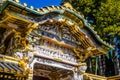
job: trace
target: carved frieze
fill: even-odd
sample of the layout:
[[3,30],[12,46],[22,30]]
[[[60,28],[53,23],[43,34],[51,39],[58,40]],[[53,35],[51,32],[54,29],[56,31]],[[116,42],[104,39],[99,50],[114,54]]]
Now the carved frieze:
[[38,55],[44,56],[50,58],[57,60],[65,61],[68,62],[73,63],[77,63],[76,57],[72,55],[75,53],[71,54],[67,53],[64,53],[58,49],[59,50],[53,50],[43,46],[35,46],[34,49]]

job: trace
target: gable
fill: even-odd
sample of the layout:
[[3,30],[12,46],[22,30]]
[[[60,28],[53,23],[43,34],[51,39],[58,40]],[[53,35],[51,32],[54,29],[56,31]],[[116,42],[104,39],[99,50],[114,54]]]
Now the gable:
[[[34,10],[14,2],[15,1],[10,1],[8,0],[1,8],[1,14],[5,13],[0,22],[1,23],[0,26],[14,33],[13,38],[16,39],[16,35],[20,37],[22,41],[23,45],[22,46],[21,41],[19,41],[21,45],[21,46],[26,47],[37,47],[36,50],[38,47],[38,45],[43,44],[49,44],[54,46],[58,45],[60,46],[56,52],[59,53],[59,49],[61,49],[61,46],[64,46],[64,48],[69,48],[73,54],[72,55],[76,56],[82,60],[83,58],[85,59],[90,56],[93,56],[101,54],[105,54],[107,49],[105,48],[108,48],[109,49],[113,47],[109,45],[102,41],[92,28],[90,26],[81,14],[82,13],[77,12],[76,10],[67,8],[63,6],[53,6],[45,7],[40,9]],[[54,45],[50,43],[54,43],[56,45]],[[4,43],[5,42],[1,43],[4,44]],[[43,43],[41,42],[44,41]],[[23,9],[24,7],[24,11]],[[7,26],[6,24],[7,22]]]
[[[89,56],[94,56],[99,54],[106,53],[103,51],[102,53],[102,51],[97,49],[92,43],[89,39],[84,32],[82,32],[80,28],[75,22],[70,19],[63,17],[62,19],[61,17],[58,13],[58,16],[50,19],[45,20],[38,22],[39,24],[30,34],[31,36],[31,34],[35,36],[36,34],[39,35],[39,36],[41,40],[40,42],[43,42],[40,44],[44,44],[41,46],[48,46],[49,49],[49,46],[53,44],[54,46],[50,47],[50,49],[54,48],[57,44],[58,48],[55,50],[59,50],[62,51],[63,54],[65,54],[64,52],[64,48],[66,48],[72,51],[69,51],[73,53],[71,54],[80,58],[82,58],[81,61],[85,59]],[[39,39],[38,37],[37,39]]]

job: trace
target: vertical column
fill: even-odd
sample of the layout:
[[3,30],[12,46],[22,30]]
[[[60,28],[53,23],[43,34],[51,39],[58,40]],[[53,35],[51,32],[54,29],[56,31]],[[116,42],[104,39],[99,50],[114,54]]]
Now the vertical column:
[[119,62],[120,56],[120,39],[118,34],[120,33],[118,33],[114,38],[115,46],[115,53],[114,66],[115,70],[114,68],[115,72],[115,75],[119,75],[120,73],[120,62],[119,64],[120,60]]
[[89,62],[90,66],[89,64],[90,72],[91,73],[93,73],[93,69],[92,58],[89,58],[90,62],[89,60],[90,64]]
[[99,65],[99,73],[102,77],[103,73],[103,67],[101,59],[101,54],[99,57],[98,55],[98,59],[99,63],[98,61]]
[[118,59],[117,58],[118,62],[118,75],[120,75],[120,60]]
[[27,80],[33,80],[33,69],[28,75],[28,76]]
[[116,58],[114,62],[115,71],[115,75],[119,75],[120,73],[119,62],[120,61]]
[[105,60],[105,56],[104,55],[100,55],[99,57],[98,55],[98,61],[99,67],[98,65],[99,69],[99,75],[104,76],[105,74],[106,65]]
[[30,63],[32,64],[28,64],[28,68],[30,69],[30,72],[29,72],[27,80],[33,80],[33,75],[34,65],[36,61],[34,60]]
[[82,73],[76,72],[73,73],[73,78],[70,80],[83,80],[83,76]]
[[87,66],[87,71],[86,72],[90,73],[94,72],[92,71],[92,67],[91,58],[90,57],[86,60]]
[[102,69],[103,67],[102,71],[103,69],[102,75],[104,76],[105,75],[106,65],[107,65],[105,61],[105,55],[102,55]]
[[120,63],[119,59],[117,59],[118,63],[117,61],[118,73],[117,75],[120,75]]
[[82,64],[81,62],[81,65],[77,68],[74,70],[73,75],[73,79],[70,80],[83,80],[83,75],[85,72],[87,68],[86,64],[84,63]]

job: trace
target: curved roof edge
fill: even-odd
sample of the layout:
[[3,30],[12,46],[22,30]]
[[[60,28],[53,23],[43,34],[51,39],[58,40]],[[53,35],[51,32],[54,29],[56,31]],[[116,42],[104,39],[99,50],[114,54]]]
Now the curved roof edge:
[[21,4],[18,2],[16,2],[12,0],[6,0],[6,2],[4,2],[2,6],[0,8],[0,12],[1,14],[8,5],[13,5],[20,8],[25,10],[33,14],[38,15],[42,15],[46,14],[50,12],[55,12],[61,14],[62,14],[66,11],[76,16],[77,17],[83,22],[85,28],[86,27],[92,34],[93,32],[94,36],[98,42],[107,47],[111,49],[114,49],[112,45],[108,44],[108,43],[103,41],[100,37],[100,36],[96,34],[98,33],[94,31],[91,27],[91,25],[86,21],[88,20],[85,20],[83,15],[79,12],[74,9],[63,6],[50,6],[36,9],[32,8],[34,7],[30,8],[25,5]]

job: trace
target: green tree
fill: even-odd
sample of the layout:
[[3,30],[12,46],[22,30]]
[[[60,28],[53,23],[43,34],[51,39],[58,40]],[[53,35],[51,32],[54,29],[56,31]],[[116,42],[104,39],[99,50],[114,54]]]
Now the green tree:
[[94,28],[103,39],[105,39],[105,35],[109,33],[112,34],[119,32],[120,32],[120,5],[119,7],[120,3],[120,0],[72,0],[70,1],[74,8],[79,11],[81,12],[85,15],[85,19],[86,18],[93,20],[93,23],[92,24]]

